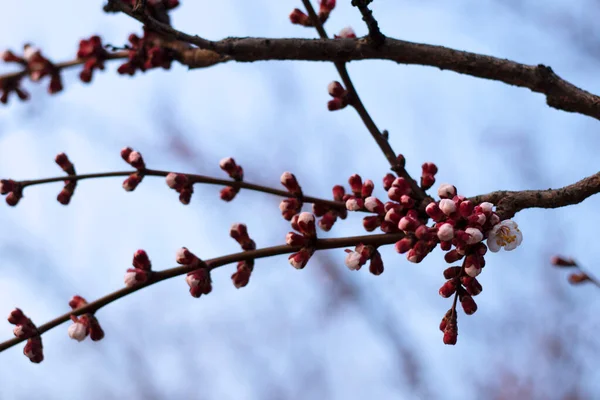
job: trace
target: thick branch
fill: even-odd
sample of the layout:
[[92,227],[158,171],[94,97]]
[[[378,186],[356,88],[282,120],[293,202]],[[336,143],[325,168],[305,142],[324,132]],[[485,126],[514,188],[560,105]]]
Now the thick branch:
[[515,191],[497,191],[487,194],[473,197],[471,200],[478,204],[485,201],[491,202],[497,206],[497,212],[502,219],[512,218],[518,212],[524,209],[531,208],[557,208],[577,204],[589,197],[600,192],[600,172],[572,184],[558,189]]
[[[107,295],[85,306],[64,314],[38,327],[38,332],[41,334],[69,320],[71,315],[79,315],[95,312],[101,308],[125,296],[164,280],[189,273],[197,269],[197,266],[180,266],[169,269],[155,272],[149,281],[141,285],[128,288],[124,288]],[[316,241],[315,249],[320,250],[349,247],[360,244],[379,246],[394,243],[404,237],[403,232],[393,234],[382,234],[330,239],[320,239]],[[204,261],[204,266],[212,270],[222,266],[240,261],[263,258],[300,251],[300,247],[294,247],[286,245],[282,245],[250,251],[246,251],[212,259]],[[26,338],[13,338],[0,344],[0,352],[1,352],[26,340]]]

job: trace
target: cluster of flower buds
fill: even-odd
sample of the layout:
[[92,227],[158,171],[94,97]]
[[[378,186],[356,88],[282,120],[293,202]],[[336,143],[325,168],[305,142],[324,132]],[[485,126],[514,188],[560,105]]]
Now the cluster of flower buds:
[[553,256],[551,259],[551,264],[555,266],[561,268],[576,269],[579,271],[571,273],[568,277],[568,282],[575,285],[587,282],[592,282],[599,286],[600,286],[600,283],[586,272],[582,271],[581,269],[575,260],[571,258],[567,258],[560,256]]
[[83,68],[79,75],[81,80],[86,83],[91,82],[94,69],[104,70],[104,63],[108,57],[108,53],[103,46],[100,36],[95,35],[87,39],[81,39],[77,55],[78,58],[85,61]]
[[343,38],[355,38],[357,37],[354,31],[351,27],[345,27],[347,28],[343,28],[339,33],[338,35],[334,34],[334,38],[338,39]]
[[437,166],[434,163],[428,162],[422,165],[422,173],[420,181],[420,185],[423,190],[428,190],[434,185],[435,181],[435,175],[437,174],[438,170]]
[[[313,213],[315,216],[320,218],[318,224],[321,229],[325,231],[330,231],[332,227],[337,220],[337,218],[345,219],[347,216],[347,209],[334,208],[322,203],[313,203]],[[333,194],[333,200],[337,202],[344,202],[345,191],[344,187],[340,185],[335,185],[332,190]]]
[[[104,332],[95,316],[91,313],[87,313],[78,317],[74,315],[71,315],[71,319],[73,323],[68,329],[68,333],[69,337],[80,342],[84,340],[89,335],[92,341],[98,341],[104,338]],[[70,307],[74,311],[87,305],[87,301],[82,296],[75,295],[69,302]]]
[[[289,17],[291,22],[294,24],[301,25],[306,27],[310,27],[314,26],[311,20],[308,15],[299,9],[295,8],[292,12]],[[321,23],[325,23],[329,17],[330,13],[334,9],[336,4],[336,0],[320,0],[319,12],[318,13],[319,20]]]
[[9,96],[12,92],[16,93],[19,98],[24,101],[29,99],[29,93],[22,89],[20,85],[22,76],[15,76],[13,77],[8,77],[0,78],[0,103],[7,104]]
[[333,111],[342,109],[346,107],[349,103],[349,95],[347,90],[343,87],[341,83],[337,81],[332,81],[328,86],[328,93],[334,98],[328,102],[327,106],[329,111]]
[[179,173],[169,173],[166,177],[166,181],[168,186],[176,191],[179,195],[179,199],[182,204],[187,205],[190,203],[193,192],[193,182],[191,182],[187,175]]
[[144,71],[154,68],[158,68],[169,69],[175,56],[175,51],[161,45],[160,38],[156,33],[144,28],[144,36],[140,38],[136,34],[131,34],[128,39],[131,44],[128,49],[128,61],[120,66],[117,70],[119,74],[126,74],[133,76],[137,70]]
[[[248,283],[254,267],[255,260],[253,259],[239,261],[237,265],[237,271],[231,276],[234,286],[237,288],[245,287]],[[230,236],[240,244],[241,248],[245,251],[256,250],[256,243],[250,238],[245,224],[236,223],[232,225],[230,232]]]
[[457,341],[458,332],[457,315],[455,309],[449,309],[443,318],[440,324],[439,329],[444,333],[443,338],[444,344],[451,345],[455,345]]
[[[60,69],[53,63],[43,56],[40,50],[28,44],[24,46],[23,56],[18,56],[9,50],[2,52],[2,58],[4,62],[14,62],[23,66],[26,72],[32,81],[37,82],[46,76],[50,76],[50,83],[47,91],[51,94],[57,93],[63,89],[60,73]],[[20,94],[16,89],[13,89],[22,100],[26,100],[27,96],[24,92]],[[5,94],[8,95],[5,89]]]
[[186,281],[189,287],[189,291],[192,296],[196,298],[200,297],[202,294],[207,295],[212,291],[212,282],[210,274],[210,269],[195,255],[185,247],[183,247],[177,251],[176,258],[176,263],[192,268],[197,268],[187,274]]
[[22,190],[23,189],[20,183],[10,179],[4,179],[0,181],[0,194],[6,195],[6,203],[11,206],[16,206],[21,198],[23,197]]
[[279,207],[283,217],[289,221],[296,215],[299,213],[303,205],[303,192],[294,174],[285,171],[281,176],[280,181],[283,186],[288,190],[293,197],[287,198],[281,201]]
[[347,249],[345,250],[347,254],[345,261],[345,265],[351,270],[356,271],[360,270],[363,265],[365,265],[368,260],[371,260],[369,267],[370,272],[375,275],[379,275],[383,273],[384,269],[382,258],[375,246],[360,244],[356,246],[354,251]]
[[[220,161],[220,168],[224,171],[233,179],[237,182],[242,182],[244,177],[244,172],[242,167],[236,164],[235,160],[231,157],[227,157]],[[227,186],[220,191],[220,198],[225,201],[229,201],[233,200],[239,191],[239,187]]]
[[39,363],[44,360],[43,351],[43,347],[41,338],[34,323],[18,308],[15,308],[9,315],[8,322],[15,325],[13,332],[16,337],[22,339],[27,338],[27,342],[24,348],[23,353],[34,363]]
[[133,151],[130,147],[126,147],[121,150],[121,156],[125,162],[138,170],[130,175],[123,183],[123,188],[127,191],[133,191],[141,182],[143,178],[143,172],[146,168],[142,155],[138,151]]
[[[77,180],[64,180],[65,185],[57,197],[58,202],[64,205],[68,205],[72,197],[77,184]],[[75,169],[73,165],[65,153],[61,153],[56,156],[55,161],[60,168],[70,176],[76,175]]]
[[294,215],[291,220],[291,225],[293,229],[301,233],[289,232],[286,236],[286,243],[291,246],[301,246],[302,248],[297,252],[290,255],[288,259],[291,265],[297,269],[302,269],[306,266],[311,256],[315,253],[314,244],[317,239],[315,217],[312,213],[307,212],[303,212],[298,215]]
[[147,254],[145,251],[140,249],[135,252],[133,258],[133,268],[128,269],[125,275],[124,280],[126,287],[132,287],[137,285],[142,284],[148,281],[152,273],[151,267],[151,263]]

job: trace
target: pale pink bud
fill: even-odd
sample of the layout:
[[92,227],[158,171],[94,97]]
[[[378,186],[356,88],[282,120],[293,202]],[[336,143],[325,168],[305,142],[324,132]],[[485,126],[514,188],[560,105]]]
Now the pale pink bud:
[[357,211],[361,210],[364,204],[362,199],[354,197],[350,197],[346,202],[346,209],[350,211]]
[[29,45],[25,45],[23,53],[23,57],[26,61],[30,62],[35,56],[40,54],[40,49],[36,47]]
[[178,264],[185,265],[195,265],[199,264],[199,260],[197,256],[196,256],[185,247],[183,247],[176,251],[176,261]]
[[436,202],[432,202],[427,205],[425,212],[433,219],[433,220],[437,222],[442,220],[445,216],[443,212],[441,210]]
[[438,196],[442,199],[449,199],[453,198],[456,194],[456,187],[452,185],[445,183],[444,183],[439,186],[438,191]]
[[356,38],[356,35],[352,27],[346,27],[342,29],[337,36],[340,38]]
[[296,178],[292,173],[288,172],[284,172],[281,177],[280,180],[283,186],[284,186],[292,193],[301,193],[301,190]]
[[492,226],[497,224],[500,223],[500,219],[498,215],[494,213],[490,216],[489,221]]
[[317,236],[316,235],[315,218],[313,214],[308,212],[302,212],[298,217],[297,224],[300,232],[306,236],[311,237]]
[[127,287],[131,287],[137,284],[137,278],[136,280],[137,274],[134,270],[128,270],[128,272],[126,272],[124,279],[125,286]]
[[465,242],[468,244],[474,244],[479,242],[483,240],[483,235],[482,233],[479,229],[470,227],[465,229],[465,232],[470,235],[470,238]]
[[413,245],[413,241],[409,238],[406,237],[402,239],[395,243],[395,248],[397,252],[402,254],[405,253],[411,249]]
[[373,212],[380,214],[384,211],[384,205],[380,200],[375,197],[371,196],[372,197],[367,197],[364,202],[364,206],[368,211]]
[[76,340],[80,342],[84,340],[88,334],[88,330],[86,326],[79,322],[77,322],[68,327],[68,334],[70,338]]
[[132,151],[129,155],[127,159],[127,162],[132,166],[137,169],[141,169],[145,168],[144,162],[142,157],[140,153],[136,151]]
[[482,202],[479,206],[483,212],[490,212],[490,214],[493,210],[494,205],[492,203],[488,202]]
[[299,269],[303,269],[306,265],[312,255],[310,251],[306,249],[303,249],[298,252],[290,255],[288,259],[290,263],[294,268]]
[[358,270],[361,268],[362,264],[361,262],[363,257],[360,253],[353,251],[355,252],[349,252],[346,257],[345,261],[345,265],[351,270]]
[[336,81],[332,81],[328,86],[328,93],[333,97],[342,97],[345,93],[346,92],[342,85],[338,82]]
[[441,242],[442,241],[449,241],[453,239],[454,235],[454,229],[452,225],[448,223],[443,223],[438,229],[437,235]]
[[440,199],[439,207],[442,212],[447,215],[450,215],[456,211],[456,205],[452,200],[448,199],[442,199],[441,201]]
[[474,264],[472,264],[465,267],[465,273],[471,277],[475,277],[479,275],[481,272],[481,268],[479,268]]
[[286,236],[286,243],[291,246],[300,246],[304,245],[308,242],[307,241],[306,237],[297,233],[293,232],[289,232]]

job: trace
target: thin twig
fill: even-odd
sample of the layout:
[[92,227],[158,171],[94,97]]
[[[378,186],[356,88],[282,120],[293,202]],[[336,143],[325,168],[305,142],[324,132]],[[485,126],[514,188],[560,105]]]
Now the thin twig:
[[[404,178],[408,181],[415,196],[418,200],[422,200],[427,197],[426,193],[421,189],[417,183],[408,173],[403,166],[399,164],[397,157],[397,153],[393,150],[387,138],[380,131],[361,100],[347,70],[345,62],[339,61],[334,61],[334,64],[339,74],[350,97],[350,104],[354,107],[373,138],[376,142],[390,164],[393,171]],[[328,36],[318,16],[309,0],[302,0],[303,3],[314,26],[322,39],[327,40]]]
[[379,28],[378,23],[374,17],[372,11],[367,7],[373,0],[352,0],[352,5],[358,8],[362,15],[363,19],[367,26],[369,33],[369,37],[376,48],[380,47],[385,41],[386,37],[382,33]]
[[[294,197],[290,192],[252,183],[215,178],[207,176],[194,174],[183,174],[187,176],[191,183],[197,183],[235,187],[285,197]],[[132,171],[123,171],[61,176],[34,180],[28,180],[20,181],[19,184],[24,188],[30,186],[55,182],[74,181],[89,179],[111,177],[128,176],[138,171],[134,170]],[[309,203],[316,203],[331,207],[338,209],[345,209],[345,203],[308,196],[302,196],[303,201]],[[146,169],[142,171],[142,175],[147,176],[166,177],[171,171],[167,171]]]
[[[138,286],[122,288],[82,307],[64,314],[38,327],[37,331],[41,334],[69,320],[72,314],[76,316],[97,311],[101,308],[125,296],[164,280],[183,275],[198,269],[198,266],[179,266],[173,268],[155,272],[147,282]],[[395,233],[393,234],[383,234],[327,239],[318,239],[315,243],[315,250],[323,250],[354,246],[360,244],[379,246],[394,243],[404,237],[404,233]],[[203,266],[212,270],[222,266],[240,261],[263,258],[300,251],[301,246],[295,246],[282,245],[250,251],[246,251],[203,261]],[[1,352],[26,340],[26,338],[13,338],[0,344],[0,352]]]

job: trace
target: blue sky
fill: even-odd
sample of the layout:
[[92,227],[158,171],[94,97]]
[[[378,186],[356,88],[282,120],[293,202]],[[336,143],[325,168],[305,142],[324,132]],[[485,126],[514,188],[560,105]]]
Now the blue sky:
[[[524,232],[524,244],[514,252],[489,255],[481,281],[484,287],[475,316],[460,316],[458,346],[443,346],[437,324],[451,303],[437,294],[445,264],[438,250],[417,266],[387,248],[383,252],[386,272],[378,277],[345,269],[343,250],[332,251],[314,260],[301,273],[292,269],[284,256],[258,262],[248,287],[236,291],[230,281],[233,265],[215,272],[213,293],[198,300],[190,297],[183,278],[161,283],[108,306],[96,313],[106,332],[104,341],[75,343],[66,336],[66,324],[44,335],[45,362],[31,365],[18,346],[1,354],[0,398],[26,398],[44,392],[44,398],[73,399],[83,397],[188,398],[424,398],[476,398],[506,370],[541,387],[571,377],[567,358],[549,361],[543,338],[576,325],[567,351],[580,365],[577,376],[580,387],[594,394],[600,378],[592,363],[597,359],[599,292],[591,287],[570,288],[562,272],[551,269],[547,258],[557,252],[573,256],[599,275],[595,229],[600,225],[599,198],[592,198],[579,205],[559,210],[526,210],[515,218]],[[344,183],[353,172],[379,183],[389,166],[353,110],[328,113],[326,85],[338,77],[332,64],[301,62],[259,62],[222,65],[192,72],[178,66],[129,78],[116,75],[113,63],[89,85],[81,84],[74,69],[65,74],[65,92],[49,97],[44,87],[29,85],[34,99],[0,108],[0,176],[21,179],[61,175],[53,156],[65,150],[80,173],[126,169],[118,151],[126,145],[141,151],[149,167],[222,176],[218,160],[231,155],[245,168],[246,180],[276,186],[284,170],[295,173],[307,194],[328,197],[332,185]],[[120,178],[81,182],[68,208],[54,201],[61,184],[31,187],[17,208],[0,207],[0,316],[17,306],[39,324],[67,311],[67,301],[76,293],[92,300],[119,288],[135,249],[146,248],[156,269],[172,267],[176,249],[185,245],[204,259],[238,251],[238,245],[227,236],[231,223],[244,221],[259,247],[282,244],[290,225],[280,217],[277,199],[243,190],[231,204],[218,200],[218,187],[197,187],[190,205],[184,208],[162,179],[146,179],[134,193],[124,193]],[[389,129],[392,147],[406,156],[408,170],[417,177],[422,163],[430,160],[439,166],[438,182],[452,182],[466,197],[499,189],[520,190],[563,186],[599,171],[597,120],[548,108],[543,97],[523,89],[430,68],[367,60],[348,67],[362,99],[381,128]],[[518,12],[494,2],[420,2],[377,0],[373,7],[383,32],[392,37],[479,52],[530,64],[547,63],[563,78],[599,94],[598,61],[572,44],[569,36],[549,29],[524,9]],[[123,15],[103,15],[100,2],[68,1],[58,6],[37,2],[35,7],[12,3],[4,6],[5,22],[0,25],[0,48],[19,49],[26,41],[36,44],[54,61],[73,58],[80,38],[99,33],[110,44],[122,45],[130,32],[142,32],[139,24]],[[228,36],[315,37],[315,32],[289,24],[287,15],[300,1],[186,1],[171,15],[176,28],[215,40]],[[357,11],[341,0],[327,25],[330,35],[349,25],[360,35],[367,33]],[[425,392],[412,391],[394,344],[414,355]],[[336,237],[364,233],[359,216],[352,216],[322,237]],[[0,329],[10,339],[11,326],[3,319]],[[186,145],[190,156],[184,158],[173,149]],[[333,285],[331,271],[336,271],[345,283]],[[352,294],[345,298],[334,294],[341,286]],[[585,18],[584,10],[571,9],[575,18]],[[557,10],[563,10],[567,2],[553,1]]]

